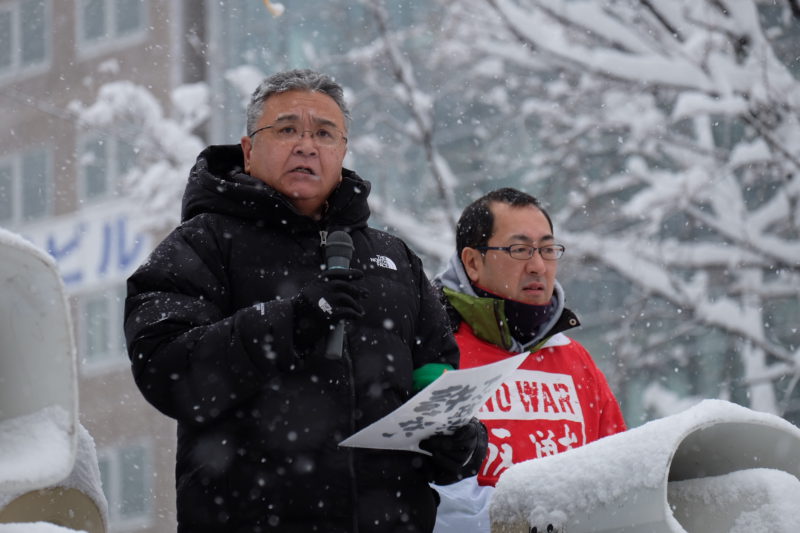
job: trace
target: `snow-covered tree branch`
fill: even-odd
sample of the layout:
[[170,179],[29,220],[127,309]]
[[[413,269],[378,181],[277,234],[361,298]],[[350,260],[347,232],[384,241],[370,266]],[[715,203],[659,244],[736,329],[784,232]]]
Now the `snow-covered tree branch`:
[[439,152],[434,142],[435,119],[432,108],[431,98],[420,90],[416,82],[413,67],[409,61],[405,59],[394,41],[394,37],[389,27],[388,16],[382,3],[369,2],[365,4],[375,17],[384,52],[390,65],[396,85],[395,95],[406,105],[416,127],[410,133],[416,142],[423,147],[428,165],[439,197],[444,208],[444,215],[451,228],[454,230],[458,211],[455,202],[453,190],[455,179],[448,163]]
[[[469,0],[450,7],[453,30],[477,55],[459,68],[471,68],[471,74],[488,85],[498,82],[473,65],[498,57],[509,76],[501,87],[535,126],[543,149],[536,151],[537,183],[550,183],[547,193],[559,207],[555,216],[572,253],[579,253],[585,264],[602,264],[635,285],[641,293],[667,303],[675,313],[668,323],[680,325],[669,338],[674,348],[704,331],[719,331],[731,339],[746,373],[742,380],[755,407],[780,413],[793,395],[800,369],[797,329],[782,332],[769,325],[778,313],[795,313],[800,301],[800,154],[800,84],[795,56],[778,57],[775,43],[788,35],[798,39],[797,15],[785,4],[725,0],[615,1],[600,3],[587,0]],[[640,310],[639,323],[647,324],[664,311],[661,305],[646,305]],[[621,344],[624,332],[609,324],[609,339]],[[763,393],[764,380],[774,384],[774,395]],[[664,331],[646,331],[646,337],[663,337]]]
[[144,210],[149,227],[156,231],[169,229],[178,223],[180,215],[180,201],[189,171],[204,143],[194,132],[209,116],[207,87],[204,83],[180,86],[172,94],[173,115],[168,118],[161,104],[150,91],[129,81],[117,81],[103,86],[94,102],[87,106],[75,101],[70,108],[77,115],[79,125],[84,128],[105,131],[109,137],[116,136],[133,146],[137,159],[135,166],[124,178],[125,190]]

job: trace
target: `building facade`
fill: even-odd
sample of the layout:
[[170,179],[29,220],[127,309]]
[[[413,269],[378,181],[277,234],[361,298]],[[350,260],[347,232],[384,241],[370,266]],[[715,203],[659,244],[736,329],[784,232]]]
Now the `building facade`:
[[109,531],[163,532],[175,530],[174,479],[175,424],[146,403],[133,383],[122,334],[122,314],[126,276],[145,259],[157,237],[147,232],[138,209],[122,193],[122,178],[135,160],[133,143],[120,132],[80,127],[71,109],[73,102],[90,103],[102,85],[118,79],[133,79],[166,103],[171,88],[196,76],[191,61],[183,62],[185,37],[195,26],[196,10],[183,8],[193,3],[162,0],[0,0],[0,112],[4,126],[0,131],[0,225],[23,236],[50,253],[58,263],[69,296],[79,358],[80,420],[95,439],[104,489],[109,502]]

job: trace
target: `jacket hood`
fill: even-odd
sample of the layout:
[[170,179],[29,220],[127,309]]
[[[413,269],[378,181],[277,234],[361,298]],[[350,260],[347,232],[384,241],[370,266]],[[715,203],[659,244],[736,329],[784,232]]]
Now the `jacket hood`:
[[[436,276],[435,282],[442,287],[450,305],[457,307],[462,319],[468,323],[478,337],[503,347],[507,350],[520,352],[531,349],[557,332],[578,325],[577,317],[565,306],[565,294],[559,282],[555,279],[554,288],[554,297],[556,301],[556,308],[550,320],[541,327],[536,337],[530,341],[523,344],[512,336],[508,327],[502,298],[482,298],[476,294],[464,269],[458,253],[454,253],[449,260],[445,270]],[[564,323],[568,327],[561,327]]]
[[[241,145],[211,145],[200,153],[191,171],[183,197],[181,221],[185,221],[201,213],[213,213],[271,223],[286,224],[296,217],[309,220],[309,218],[299,213],[285,197],[273,188],[244,172],[244,158]],[[343,169],[341,183],[330,195],[323,219],[341,227],[356,228],[366,226],[370,213],[367,199],[372,185],[351,170]]]

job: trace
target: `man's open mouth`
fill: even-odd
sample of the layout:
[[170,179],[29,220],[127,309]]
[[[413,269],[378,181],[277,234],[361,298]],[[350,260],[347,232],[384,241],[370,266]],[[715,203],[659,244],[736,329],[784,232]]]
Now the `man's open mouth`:
[[303,173],[311,175],[315,175],[315,173],[311,168],[307,167],[296,167],[290,171],[293,173]]

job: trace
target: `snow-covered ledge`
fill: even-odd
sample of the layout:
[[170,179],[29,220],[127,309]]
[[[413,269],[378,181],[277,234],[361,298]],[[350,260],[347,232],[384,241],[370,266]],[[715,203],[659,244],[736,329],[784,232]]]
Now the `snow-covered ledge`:
[[564,533],[617,532],[688,533],[716,531],[800,531],[800,429],[779,417],[757,412],[722,400],[706,400],[684,412],[664,418],[561,454],[517,464],[501,476],[492,498],[490,512],[493,533],[522,533],[555,531]]

